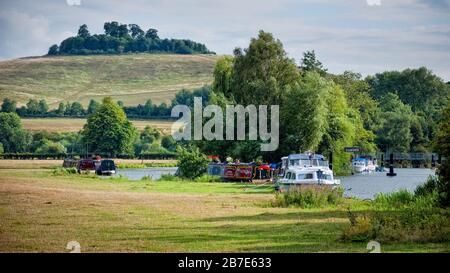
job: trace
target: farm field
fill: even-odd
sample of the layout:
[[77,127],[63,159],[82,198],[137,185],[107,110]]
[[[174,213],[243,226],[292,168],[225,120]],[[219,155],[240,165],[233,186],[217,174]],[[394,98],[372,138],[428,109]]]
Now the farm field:
[[[270,203],[274,196],[272,187],[241,183],[220,183],[129,181],[121,178],[112,179],[78,175],[53,175],[51,170],[36,169],[32,170],[12,169],[1,169],[0,177],[0,252],[68,252],[65,248],[68,242],[74,240],[80,243],[82,252],[367,252],[365,243],[344,243],[339,241],[341,230],[348,222],[346,210],[350,206],[354,210],[363,210],[367,208],[365,201],[347,200],[343,206],[317,209],[283,208],[270,207]],[[418,244],[382,244],[382,252],[444,252],[450,249],[450,243],[436,243]]]
[[[38,131],[61,132],[76,132],[82,129],[85,123],[86,123],[86,119],[78,118],[21,118],[24,129],[31,131]],[[172,125],[175,121],[167,120],[130,120],[138,130],[143,130],[147,125],[159,130],[164,134],[170,134]]]
[[193,89],[212,83],[212,73],[218,56],[212,55],[182,55],[160,54],[129,54],[125,55],[73,56],[24,58],[0,62],[0,101],[6,97],[16,100],[19,105],[23,105],[31,98],[39,100],[44,98],[51,108],[56,108],[61,101],[78,101],[86,106],[91,98],[99,101],[106,96],[110,96],[115,100],[121,100],[126,105],[144,104],[147,99],[152,99],[153,103],[170,102],[175,93],[183,89]]

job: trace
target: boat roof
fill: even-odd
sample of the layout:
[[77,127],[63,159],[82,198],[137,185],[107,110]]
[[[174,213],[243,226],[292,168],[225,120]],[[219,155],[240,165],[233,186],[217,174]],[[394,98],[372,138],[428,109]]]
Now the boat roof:
[[314,172],[319,171],[319,170],[324,172],[325,173],[332,173],[332,170],[326,167],[312,166],[313,167],[300,168],[296,167],[290,168],[287,170],[297,173],[303,173]]
[[294,160],[298,159],[303,160],[325,160],[324,156],[320,154],[311,154],[313,155],[305,154],[292,154],[288,156],[289,160]]

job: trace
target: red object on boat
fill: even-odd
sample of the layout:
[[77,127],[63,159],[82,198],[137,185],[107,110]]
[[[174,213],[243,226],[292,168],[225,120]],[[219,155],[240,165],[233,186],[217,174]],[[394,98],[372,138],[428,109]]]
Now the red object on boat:
[[251,180],[253,176],[253,167],[249,165],[237,165],[231,164],[233,165],[228,165],[224,167],[224,171],[223,176],[225,179],[236,180]]
[[270,166],[268,165],[261,165],[260,167],[259,165],[259,170],[271,170]]

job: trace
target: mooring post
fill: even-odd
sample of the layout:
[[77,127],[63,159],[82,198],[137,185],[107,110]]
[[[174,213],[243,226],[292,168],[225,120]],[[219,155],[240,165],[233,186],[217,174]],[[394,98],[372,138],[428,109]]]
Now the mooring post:
[[434,168],[436,167],[436,164],[434,154],[432,154],[431,157],[431,167]]
[[438,160],[437,162],[440,166],[442,161],[441,154],[438,154]]
[[389,173],[387,173],[387,176],[391,176],[392,177],[397,175],[398,174],[394,173],[394,160],[393,153],[390,154],[389,169]]
[[333,154],[334,153],[330,152],[329,159],[329,166],[330,170],[333,170]]
[[381,168],[383,171],[384,167],[384,155],[382,152],[381,157]]

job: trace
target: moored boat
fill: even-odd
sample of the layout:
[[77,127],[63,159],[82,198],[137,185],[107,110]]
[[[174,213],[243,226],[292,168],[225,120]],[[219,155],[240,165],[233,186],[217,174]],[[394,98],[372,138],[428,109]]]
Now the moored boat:
[[315,154],[292,154],[287,157],[283,157],[282,172],[283,173],[282,178],[278,179],[275,189],[282,192],[287,191],[292,187],[295,187],[307,185],[323,186],[328,187],[335,187],[340,185],[340,180],[334,178],[333,170],[329,166],[329,162],[325,159],[323,155]]

